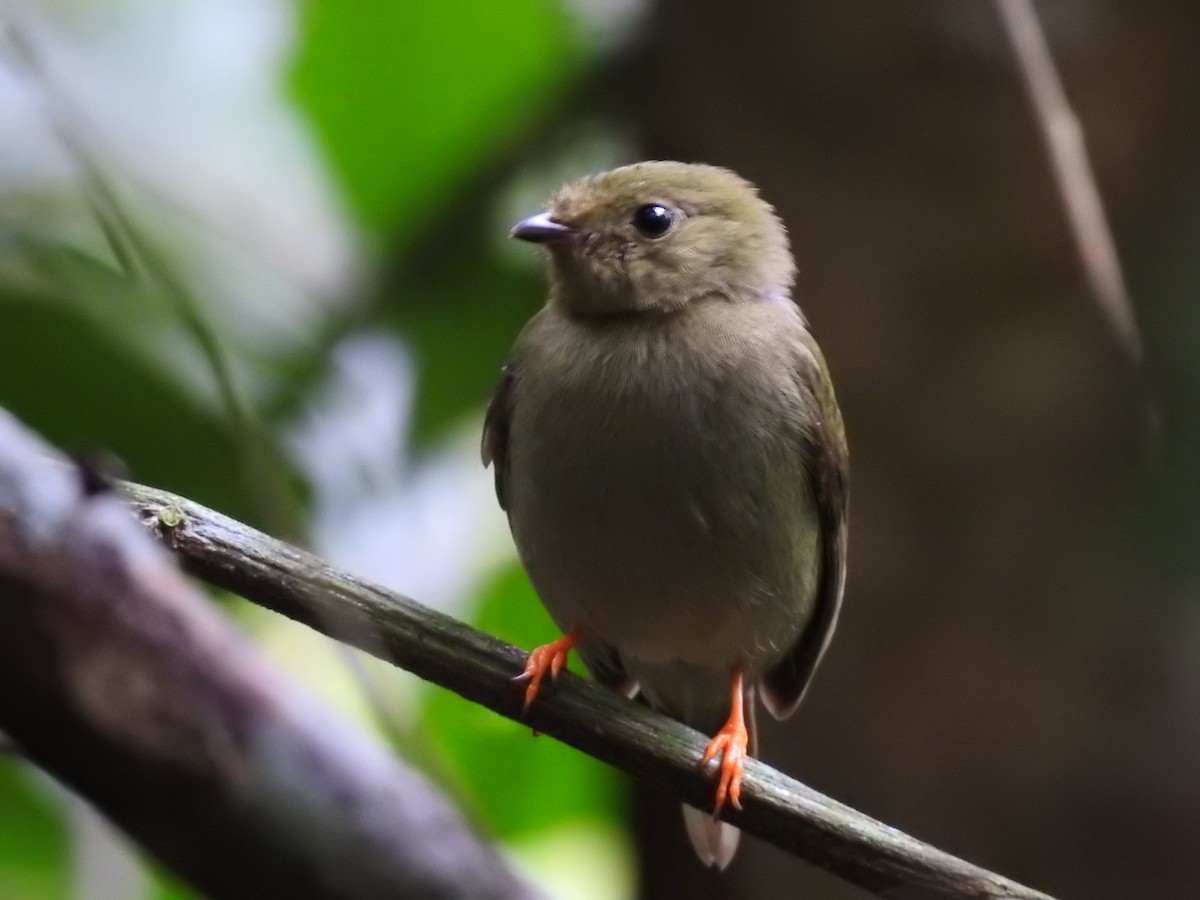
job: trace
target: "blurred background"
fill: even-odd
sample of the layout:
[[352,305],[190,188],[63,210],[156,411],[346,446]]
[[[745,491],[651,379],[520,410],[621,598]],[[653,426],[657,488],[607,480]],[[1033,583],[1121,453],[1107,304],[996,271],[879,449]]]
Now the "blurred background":
[[[1087,138],[1141,325],[1146,357],[1140,370],[1112,335],[1086,285],[1031,111],[994,5],[986,0],[732,4],[718,0],[464,0],[451,4],[357,0],[8,0],[0,15],[0,404],[63,448],[108,448],[134,476],[311,546],[340,564],[529,648],[556,635],[519,568],[476,449],[483,408],[512,339],[544,295],[538,250],[505,242],[507,227],[565,179],[618,163],[657,156],[726,164],[757,183],[788,222],[801,266],[799,294],[830,361],[849,428],[853,477],[850,576],[841,629],[804,708],[788,723],[764,722],[764,758],[815,787],[949,851],[1065,898],[1189,897],[1200,882],[1200,259],[1200,6],[1190,0],[1046,0],[1037,6]],[[257,608],[217,598],[274,660],[434,777],[524,871],[561,899],[855,897],[865,895],[751,838],[724,877],[701,870],[685,843],[675,803],[572,750]],[[192,895],[36,769],[11,755],[0,759],[0,899],[186,898]]]

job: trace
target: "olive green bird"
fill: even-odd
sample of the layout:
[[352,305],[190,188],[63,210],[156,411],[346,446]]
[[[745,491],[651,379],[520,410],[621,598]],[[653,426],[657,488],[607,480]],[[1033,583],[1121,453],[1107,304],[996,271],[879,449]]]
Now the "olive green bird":
[[485,465],[494,464],[497,496],[508,516],[517,549],[537,593],[565,636],[529,654],[526,703],[533,701],[546,673],[556,674],[574,646],[596,679],[712,736],[703,764],[721,757],[713,814],[684,807],[687,830],[702,862],[724,868],[732,859],[740,833],[716,818],[726,800],[739,808],[743,760],[755,751],[753,687],[775,718],[789,716],[799,703],[834,631],[843,592],[847,541],[848,457],[841,416],[822,355],[792,294],[795,268],[784,225],[751,184],[721,167],[655,160],[574,181],[553,195],[547,210],[517,223],[510,234],[549,250],[549,300],[520,333],[486,416],[482,450]]

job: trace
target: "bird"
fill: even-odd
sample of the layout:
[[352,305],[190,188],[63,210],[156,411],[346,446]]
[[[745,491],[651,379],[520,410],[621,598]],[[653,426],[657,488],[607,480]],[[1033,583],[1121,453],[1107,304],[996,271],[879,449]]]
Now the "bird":
[[793,295],[796,269],[786,227],[753,185],[725,167],[655,159],[586,176],[559,188],[543,211],[517,222],[509,236],[543,246],[548,254],[548,299],[517,336],[485,414],[481,459],[494,469],[495,490],[531,585],[564,636],[532,650],[522,673],[527,708],[575,650],[595,679],[711,736],[700,763],[717,775],[712,812],[684,806],[684,823],[701,863],[724,870],[734,857],[740,831],[718,817],[727,802],[739,809],[745,758],[756,754],[755,687],[768,712],[781,719],[796,710],[831,640],[845,589],[849,452],[828,366]]

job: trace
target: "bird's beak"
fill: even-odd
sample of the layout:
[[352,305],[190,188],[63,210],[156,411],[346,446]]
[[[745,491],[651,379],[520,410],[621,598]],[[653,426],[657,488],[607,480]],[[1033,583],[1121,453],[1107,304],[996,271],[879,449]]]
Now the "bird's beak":
[[579,236],[580,231],[572,226],[554,220],[549,212],[540,212],[517,223],[509,232],[510,237],[536,243],[549,243],[564,242],[572,240]]

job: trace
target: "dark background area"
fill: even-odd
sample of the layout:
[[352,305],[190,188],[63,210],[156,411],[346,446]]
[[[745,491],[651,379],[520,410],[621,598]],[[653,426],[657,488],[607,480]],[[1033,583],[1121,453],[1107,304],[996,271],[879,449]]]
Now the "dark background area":
[[[655,40],[631,91],[649,154],[721,159],[756,180],[789,221],[802,264],[801,297],[835,370],[853,452],[850,598],[833,651],[798,721],[766,730],[764,756],[831,793],[950,850],[1066,897],[1183,897],[1196,882],[1197,798],[1195,676],[1195,334],[1194,330],[1197,68],[1186,34],[1196,23],[1197,8],[1184,4],[1042,4],[1049,33],[1088,138],[1144,330],[1146,373],[1132,371],[1089,296],[999,22],[984,4],[801,5],[754,12],[703,2],[661,6]],[[854,896],[769,849],[751,845],[734,875],[745,896]]]

